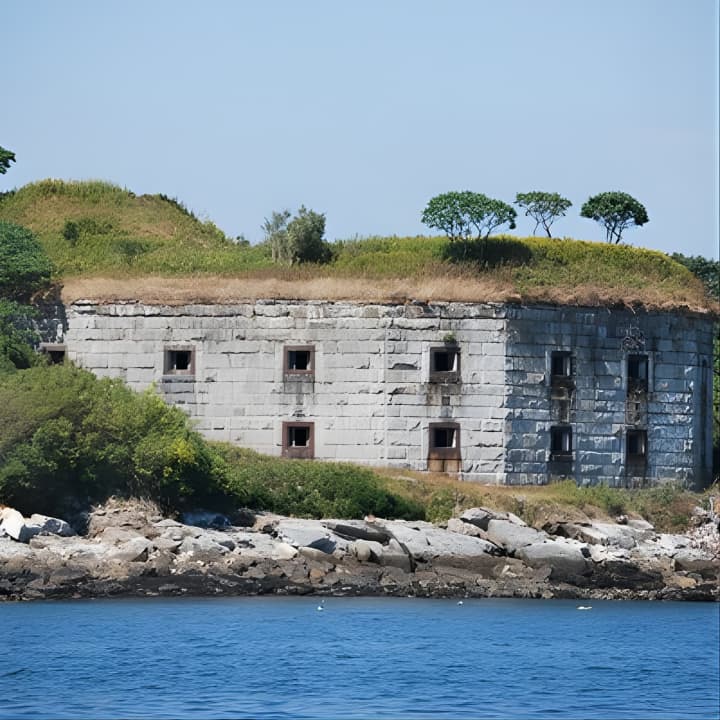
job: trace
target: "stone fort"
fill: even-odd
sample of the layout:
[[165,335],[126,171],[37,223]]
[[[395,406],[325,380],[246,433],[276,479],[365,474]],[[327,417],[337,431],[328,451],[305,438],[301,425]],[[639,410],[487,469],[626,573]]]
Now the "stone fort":
[[66,357],[99,376],[121,378],[138,391],[154,385],[168,402],[183,407],[206,437],[232,442],[267,454],[446,472],[467,480],[498,484],[541,484],[568,477],[584,484],[638,487],[670,482],[698,488],[711,482],[712,319],[691,313],[634,311],[630,309],[455,302],[375,304],[348,302],[259,300],[220,305],[162,305],[80,302],[68,306],[55,342],[43,346],[55,361]]

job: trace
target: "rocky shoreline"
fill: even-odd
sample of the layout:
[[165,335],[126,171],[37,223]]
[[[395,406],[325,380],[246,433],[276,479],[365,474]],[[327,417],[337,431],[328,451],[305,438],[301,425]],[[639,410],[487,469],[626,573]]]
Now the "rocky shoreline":
[[153,505],[136,501],[110,501],[87,515],[83,535],[77,535],[66,522],[42,516],[24,517],[11,508],[0,509],[0,601],[112,597],[282,595],[354,596],[485,597],[607,599],[720,600],[720,550],[717,515],[696,509],[693,529],[684,535],[661,534],[641,518],[619,518],[620,522],[556,519],[535,529],[513,514],[476,507],[440,526],[418,521],[358,520],[302,520],[269,514],[238,512],[231,520],[211,513],[194,513],[177,520],[162,517]]

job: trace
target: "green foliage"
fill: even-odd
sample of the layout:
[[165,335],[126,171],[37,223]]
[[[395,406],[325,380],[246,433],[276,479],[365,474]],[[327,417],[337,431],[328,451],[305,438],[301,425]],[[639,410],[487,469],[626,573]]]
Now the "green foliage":
[[265,218],[262,228],[264,232],[265,242],[270,246],[272,261],[287,264],[291,264],[291,257],[287,229],[287,225],[292,213],[289,210],[285,209],[279,212],[273,211],[270,218]]
[[456,507],[456,494],[451,488],[441,488],[432,493],[427,504],[426,516],[429,521],[437,523],[445,521],[453,517]]
[[646,210],[640,202],[628,194],[623,192],[612,191],[598,194],[589,198],[582,207],[580,216],[595,220],[605,228],[607,241],[619,244],[624,230],[633,226],[643,226],[649,219]]
[[384,489],[379,477],[370,470],[346,464],[284,459],[265,456],[231,446],[217,444],[216,448],[224,455],[228,476],[226,490],[238,504],[288,515],[307,517],[361,518],[367,514],[390,518],[420,519],[425,515],[421,505]]
[[98,379],[92,374],[69,365],[32,368],[0,378],[0,500],[25,512],[61,512],[64,503],[71,499],[99,501],[113,494],[135,495],[156,500],[167,508],[178,508],[189,504],[209,504],[221,497],[219,486],[223,476],[211,448],[190,426],[187,416],[177,408],[169,406],[153,391],[135,394],[119,380]]
[[0,146],[0,174],[5,174],[9,168],[11,162],[15,162],[15,154],[12,152]]
[[569,480],[552,484],[548,489],[548,494],[556,501],[583,509],[588,506],[596,506],[612,516],[620,515],[626,511],[628,502],[627,491],[602,485],[578,486],[574,480]]
[[34,231],[61,275],[140,275],[144,274],[185,275],[196,273],[235,274],[270,265],[265,248],[241,246],[228,239],[211,221],[201,222],[180,201],[160,195],[138,195],[110,183],[96,181],[72,182],[46,180],[30,184],[4,197],[0,203],[0,219],[23,225]]
[[702,281],[706,288],[709,295],[720,303],[720,261],[708,259],[701,256],[686,256],[680,253],[672,253],[672,259],[688,268],[692,273]]
[[302,263],[326,263],[330,258],[329,248],[324,239],[326,216],[307,209],[301,205],[297,214],[287,225],[287,233],[291,256],[291,264],[295,262]]
[[30,367],[38,363],[38,357],[33,349],[32,345],[38,341],[38,337],[32,326],[32,321],[37,313],[30,307],[13,301],[0,298],[0,374]]
[[451,241],[471,239],[473,229],[477,239],[488,238],[492,231],[507,224],[511,230],[515,227],[516,210],[500,200],[492,199],[482,194],[468,191],[452,191],[431,198],[422,215],[421,220],[426,226],[444,231]]
[[0,220],[0,296],[12,300],[27,300],[35,291],[49,284],[52,267],[51,263],[34,234],[28,229],[15,224]]
[[546,231],[548,238],[552,237],[550,229],[552,224],[556,218],[563,216],[572,205],[571,201],[555,193],[538,191],[523,193],[517,193],[515,203],[525,210],[525,215],[531,217],[536,223],[533,231],[535,235],[540,225]]
[[273,262],[289,265],[304,263],[327,263],[331,257],[331,252],[329,246],[324,239],[325,225],[325,216],[301,206],[296,216],[291,219],[291,214],[289,210],[284,210],[272,213],[270,219],[266,218],[262,226],[265,236],[265,240],[271,248]]

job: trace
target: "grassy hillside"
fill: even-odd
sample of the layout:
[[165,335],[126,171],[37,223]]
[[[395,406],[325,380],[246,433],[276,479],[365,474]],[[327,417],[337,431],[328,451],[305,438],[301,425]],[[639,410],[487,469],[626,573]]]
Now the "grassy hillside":
[[451,243],[444,237],[385,237],[333,242],[332,262],[323,266],[274,267],[267,246],[237,245],[227,238],[212,222],[201,222],[179,202],[162,195],[138,195],[108,183],[44,180],[7,194],[0,199],[0,218],[30,227],[39,237],[62,276],[67,301],[87,296],[98,300],[137,299],[160,302],[213,301],[266,297],[387,301],[414,298],[425,300],[500,301],[643,305],[655,308],[685,307],[702,311],[712,306],[700,282],[686,268],[660,252],[603,243],[500,236],[481,242]]
[[137,195],[112,184],[98,181],[68,182],[57,180],[43,180],[7,194],[0,201],[0,218],[28,227],[35,232],[63,277],[94,276],[101,274],[143,275],[152,272],[175,275],[196,272],[240,272],[264,263],[263,255],[255,249],[241,250],[210,221],[203,222],[176,200],[163,195]]

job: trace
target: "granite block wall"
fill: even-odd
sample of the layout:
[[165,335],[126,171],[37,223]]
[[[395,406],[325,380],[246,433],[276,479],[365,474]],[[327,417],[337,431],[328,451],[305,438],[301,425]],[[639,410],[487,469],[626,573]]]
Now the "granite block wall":
[[184,408],[207,437],[249,446],[263,453],[453,472],[466,479],[489,483],[537,484],[570,477],[580,483],[634,486],[671,481],[691,485],[704,484],[710,475],[711,324],[707,319],[671,314],[643,314],[604,308],[566,308],[454,303],[389,305],[300,301],[258,301],[232,305],[153,306],[131,303],[104,305],[79,302],[67,308],[63,341],[69,358],[99,375],[123,378],[138,391],[154,384],[167,400]]

